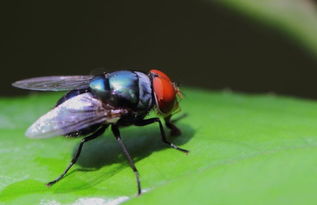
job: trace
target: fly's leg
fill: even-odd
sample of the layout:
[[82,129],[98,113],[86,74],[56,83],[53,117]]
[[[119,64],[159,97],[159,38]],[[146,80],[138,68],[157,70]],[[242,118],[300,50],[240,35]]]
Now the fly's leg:
[[179,128],[178,129],[174,123],[175,121],[179,120],[179,119],[172,121],[171,119],[172,115],[170,115],[164,118],[165,124],[170,130],[171,137],[172,136],[177,136],[181,135],[181,132]]
[[160,133],[161,131],[161,138],[163,142],[167,144],[171,147],[177,150],[181,151],[185,153],[188,153],[189,151],[185,149],[183,149],[170,142],[167,140],[165,132],[162,124],[159,118],[149,118],[151,119],[146,119],[138,122],[134,124],[137,126],[145,126],[156,122],[159,123]]
[[99,129],[94,133],[88,136],[83,138],[80,143],[75,155],[68,166],[61,175],[54,180],[46,184],[47,186],[51,186],[62,179],[67,173],[72,166],[76,163],[79,157],[82,150],[82,148],[85,142],[92,140],[103,134],[107,126],[103,126],[103,127]]
[[117,125],[113,125],[111,126],[113,134],[115,137],[117,141],[121,147],[124,154],[128,160],[130,166],[134,172],[136,178],[138,194],[139,196],[141,193],[141,186],[139,177],[139,173],[136,167],[134,162],[129,153],[126,146],[123,142],[121,138],[120,132],[118,127]]
[[[175,123],[183,119],[184,118],[185,118],[189,115],[187,113],[183,113],[183,114],[171,120],[172,123]],[[172,116],[173,115],[170,115],[170,119]]]

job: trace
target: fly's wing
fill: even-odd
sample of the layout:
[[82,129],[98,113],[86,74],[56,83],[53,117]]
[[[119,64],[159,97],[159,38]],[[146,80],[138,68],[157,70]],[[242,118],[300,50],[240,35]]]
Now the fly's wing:
[[102,123],[114,123],[120,119],[121,115],[126,113],[127,111],[123,109],[114,109],[106,106],[99,100],[95,98],[89,93],[84,93],[65,101],[41,117],[32,125],[28,129],[25,134],[28,138],[45,138],[62,135],[77,131],[81,129],[86,128],[92,125]]
[[14,82],[12,85],[15,87],[23,89],[42,91],[63,91],[88,87],[90,80],[94,77],[90,75],[84,75],[82,76],[53,76],[41,77],[31,78],[19,81]]

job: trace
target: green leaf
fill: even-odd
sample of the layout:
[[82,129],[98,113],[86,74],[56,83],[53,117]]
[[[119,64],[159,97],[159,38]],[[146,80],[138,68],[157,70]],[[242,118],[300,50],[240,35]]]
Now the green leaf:
[[220,0],[214,1],[210,0],[212,3],[216,2],[220,4],[224,5],[230,8],[236,9],[247,15],[252,18],[258,19],[268,24],[272,25],[282,31],[286,32],[291,36],[295,37],[299,42],[303,44],[317,54],[317,9],[316,1],[310,0]]
[[0,151],[1,155],[0,184],[0,204],[66,204],[116,204],[123,201],[127,204],[246,204],[289,204],[315,204],[317,197],[316,193],[317,183],[317,103],[313,101],[270,95],[249,95],[226,92],[211,92],[192,89],[184,89],[186,97],[181,103],[183,111],[189,115],[177,122],[183,132],[182,136],[171,139],[174,143],[191,151],[188,155],[169,148],[161,142],[157,124],[146,127],[131,127],[122,129],[122,136],[140,172],[141,182],[145,193],[136,198],[136,185],[134,175],[123,156],[119,147],[109,131],[103,136],[88,143],[84,148],[79,162],[64,179],[49,189],[44,184],[58,176],[68,164],[72,153],[81,139],[69,139],[61,137],[35,140],[23,137],[26,129],[34,120],[49,110],[61,94],[40,94],[22,98],[0,100],[0,122],[1,136]]

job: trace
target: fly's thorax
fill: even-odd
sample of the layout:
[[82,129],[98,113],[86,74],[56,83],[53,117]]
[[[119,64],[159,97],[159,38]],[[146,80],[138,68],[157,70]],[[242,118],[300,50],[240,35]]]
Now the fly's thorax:
[[145,74],[141,72],[136,71],[135,73],[137,74],[138,78],[139,95],[139,99],[137,107],[139,108],[137,109],[148,110],[152,109],[153,105],[154,105],[154,101],[153,97],[151,81],[149,77]]
[[129,71],[126,70],[122,71],[118,71],[102,75],[96,76],[92,79],[89,85],[91,92],[105,103],[109,104],[115,107],[129,108],[133,110],[146,111],[153,107],[152,93],[151,86],[151,82],[148,76],[141,72]]

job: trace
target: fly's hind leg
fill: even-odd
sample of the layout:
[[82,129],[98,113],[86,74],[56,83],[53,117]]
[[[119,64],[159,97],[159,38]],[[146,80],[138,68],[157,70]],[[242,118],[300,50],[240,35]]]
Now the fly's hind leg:
[[103,134],[107,126],[100,127],[97,131],[92,134],[88,136],[83,138],[80,143],[75,155],[68,166],[61,175],[54,180],[46,184],[47,186],[51,186],[62,179],[67,173],[72,166],[76,163],[79,157],[82,150],[82,148],[85,142],[92,140]]

